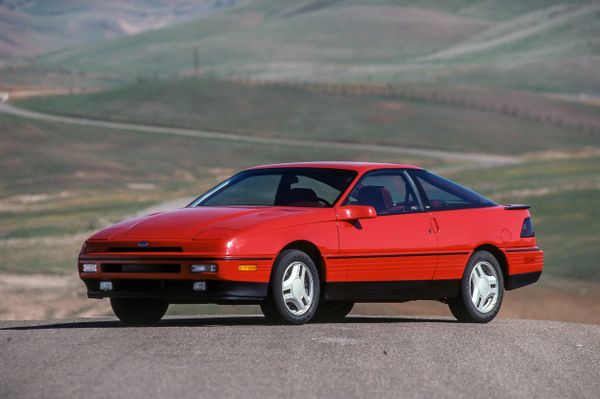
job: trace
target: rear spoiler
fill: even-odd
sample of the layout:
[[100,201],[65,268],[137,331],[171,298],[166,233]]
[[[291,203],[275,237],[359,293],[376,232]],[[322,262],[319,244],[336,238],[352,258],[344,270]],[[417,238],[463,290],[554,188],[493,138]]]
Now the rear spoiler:
[[503,206],[505,210],[523,210],[530,209],[531,207],[530,205],[524,204],[507,204]]

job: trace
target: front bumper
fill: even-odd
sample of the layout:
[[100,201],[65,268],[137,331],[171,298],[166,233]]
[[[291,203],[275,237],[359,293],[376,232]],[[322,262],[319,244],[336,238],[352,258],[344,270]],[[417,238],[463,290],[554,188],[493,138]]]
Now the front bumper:
[[[247,257],[216,257],[203,254],[177,253],[170,254],[162,253],[86,253],[79,257],[79,275],[86,285],[89,298],[117,297],[122,298],[160,298],[172,303],[259,303],[267,296],[268,284],[273,258],[269,256]],[[217,271],[192,272],[190,266],[194,264],[213,264],[217,266]],[[196,291],[192,288],[195,282],[205,282],[206,290]],[[111,290],[101,290],[100,282],[109,282],[113,285]],[[95,271],[91,272],[83,270],[83,264],[95,264]]]
[[104,291],[100,289],[100,282],[107,280],[97,279],[84,279],[89,298],[152,298],[163,299],[170,303],[259,303],[266,298],[268,290],[268,283],[241,282],[213,280],[206,280],[206,291],[193,291],[193,284],[196,280],[148,280],[128,279],[112,281],[112,290]]

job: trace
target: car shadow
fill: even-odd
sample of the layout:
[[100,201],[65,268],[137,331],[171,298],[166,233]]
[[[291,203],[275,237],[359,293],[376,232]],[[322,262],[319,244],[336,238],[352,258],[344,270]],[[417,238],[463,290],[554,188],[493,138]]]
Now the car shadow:
[[[247,326],[273,326],[277,324],[269,323],[263,316],[256,316],[236,315],[234,316],[212,316],[190,317],[169,317],[160,321],[157,325],[134,327],[137,328],[191,327]],[[77,329],[118,328],[135,328],[126,326],[118,320],[84,320],[86,319],[69,322],[52,322],[47,324],[24,326],[19,326],[0,328],[0,331],[44,330]],[[378,324],[401,323],[455,323],[458,321],[448,318],[411,317],[391,316],[349,316],[343,320],[331,323],[319,322],[308,323],[310,325],[341,324]]]

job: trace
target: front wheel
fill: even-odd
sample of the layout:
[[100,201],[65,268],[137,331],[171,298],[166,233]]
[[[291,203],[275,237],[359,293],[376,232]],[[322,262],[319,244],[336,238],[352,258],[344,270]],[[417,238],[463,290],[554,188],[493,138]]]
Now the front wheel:
[[158,323],[165,314],[169,305],[167,302],[157,299],[120,298],[111,298],[110,301],[113,311],[120,321],[127,325],[139,326],[144,325],[153,325]]
[[292,249],[284,251],[279,255],[275,263],[270,284],[269,298],[260,306],[268,321],[292,324],[303,324],[311,320],[316,311],[320,296],[320,281],[318,272],[312,259],[304,252]]
[[486,323],[495,318],[499,311],[502,303],[504,287],[502,271],[496,258],[490,252],[484,251],[477,251],[470,259],[462,279],[460,292],[458,297],[450,299],[448,303],[450,309],[452,313],[460,322],[477,323]]

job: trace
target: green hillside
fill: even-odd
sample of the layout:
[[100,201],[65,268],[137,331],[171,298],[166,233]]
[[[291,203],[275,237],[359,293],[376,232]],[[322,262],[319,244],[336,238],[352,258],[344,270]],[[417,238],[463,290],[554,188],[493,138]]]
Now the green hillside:
[[64,0],[58,1],[36,0],[1,0],[0,5],[0,60],[37,55],[69,46],[125,36],[129,34],[161,27],[167,24],[185,20],[204,15],[219,7],[234,2],[222,2],[207,0],[178,0],[172,1],[156,0],[152,1],[136,0],[124,1],[106,0],[101,1],[85,0]]
[[[105,42],[66,49],[40,57],[35,66],[47,70],[65,70],[106,75],[122,81],[156,77],[168,78],[193,74],[227,76],[234,74],[250,77],[283,80],[358,81],[382,82],[431,81],[455,84],[465,83],[543,91],[599,93],[600,77],[595,71],[599,70],[600,5],[594,1],[447,1],[304,1],[254,0],[213,13],[203,19]],[[199,66],[195,70],[195,53]]]
[[[569,149],[600,145],[600,119],[597,107],[579,105],[563,101],[511,92],[495,92],[493,102],[517,107],[515,115],[501,106],[488,110],[477,109],[477,105],[490,100],[486,91],[463,91],[441,86],[399,86],[395,88],[400,93],[408,92],[439,93],[443,98],[405,98],[400,95],[376,94],[359,95],[329,92],[329,87],[299,87],[280,85],[256,85],[196,79],[141,84],[92,94],[29,99],[19,102],[20,106],[48,113],[87,117],[97,119],[242,133],[252,135],[314,139],[421,147],[449,150],[507,154]],[[572,126],[544,121],[539,115],[547,115],[557,119],[560,115],[573,122]],[[443,102],[450,96],[469,98],[469,104]],[[585,127],[594,122],[595,130]]]

